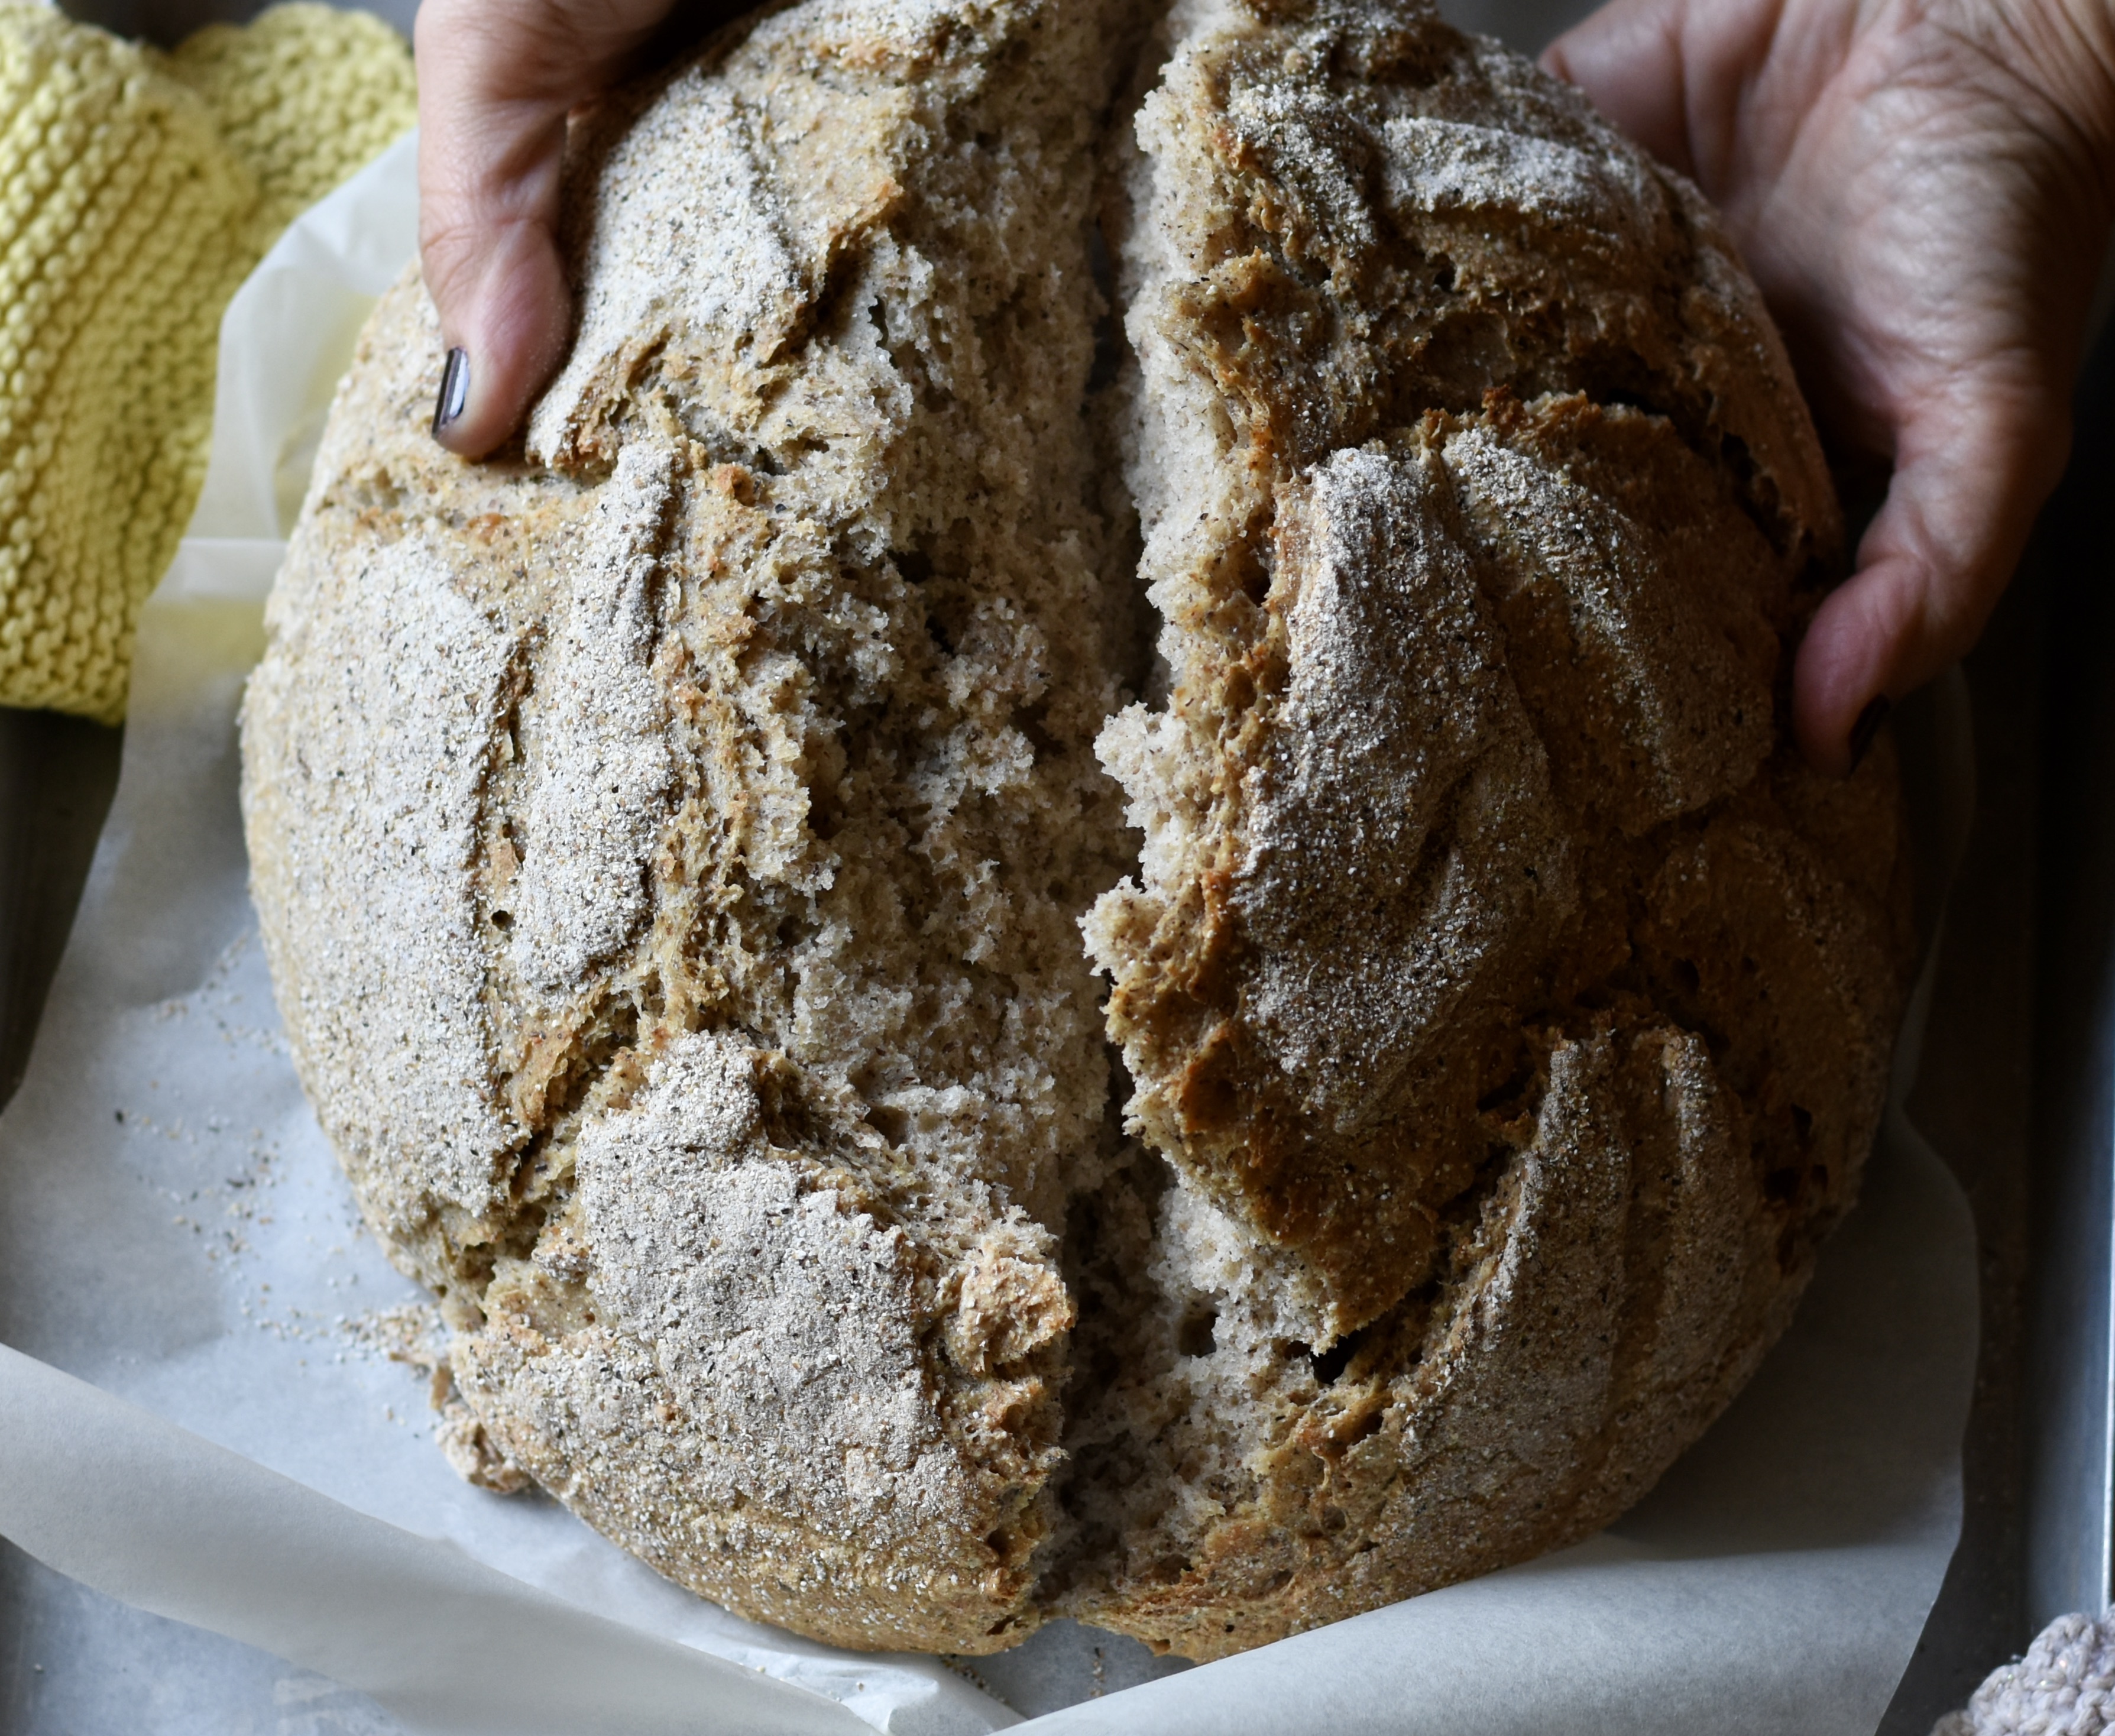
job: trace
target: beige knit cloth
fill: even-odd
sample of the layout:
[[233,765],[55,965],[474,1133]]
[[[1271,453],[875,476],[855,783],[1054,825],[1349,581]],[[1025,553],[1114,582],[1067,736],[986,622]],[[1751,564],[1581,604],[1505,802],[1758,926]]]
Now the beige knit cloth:
[[1931,1736],[2099,1736],[2115,1729],[2115,1607],[2097,1620],[2083,1614],[2067,1615],[2053,1623],[2038,1637],[2024,1657],[1993,1672],[1975,1694],[1966,1711],[1948,1715],[1935,1726]]

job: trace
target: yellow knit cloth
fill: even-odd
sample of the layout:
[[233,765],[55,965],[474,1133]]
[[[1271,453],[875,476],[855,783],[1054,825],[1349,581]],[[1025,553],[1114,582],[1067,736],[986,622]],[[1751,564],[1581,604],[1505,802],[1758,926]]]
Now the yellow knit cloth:
[[388,145],[414,119],[414,83],[407,47],[375,17],[307,3],[280,6],[246,27],[210,26],[167,55],[70,21],[35,0],[0,0],[0,705],[54,708],[112,722],[123,714],[138,609],[172,558],[203,482],[210,434],[218,320],[234,292],[291,218]]

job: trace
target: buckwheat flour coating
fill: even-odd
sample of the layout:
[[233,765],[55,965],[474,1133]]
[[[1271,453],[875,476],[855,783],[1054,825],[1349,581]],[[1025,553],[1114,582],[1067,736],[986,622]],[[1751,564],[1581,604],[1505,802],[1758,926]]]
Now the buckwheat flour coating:
[[577,339],[511,457],[465,465],[424,434],[438,329],[415,277],[384,299],[333,413],[245,712],[245,803],[267,944],[301,1075],[377,1233],[442,1299],[485,1478],[528,1475],[667,1575],[741,1613],[855,1646],[987,1652],[1065,1613],[1201,1658],[1250,1646],[1572,1541],[1621,1512],[1723,1408],[1786,1322],[1874,1135],[1908,950],[1904,858],[1890,748],[1840,786],[1801,769],[1784,717],[1791,649],[1840,558],[1834,498],[1779,344],[1709,211],[1559,85],[1407,0],[1214,0],[1154,19],[1122,0],[808,0],[738,27],[576,126],[567,174]]

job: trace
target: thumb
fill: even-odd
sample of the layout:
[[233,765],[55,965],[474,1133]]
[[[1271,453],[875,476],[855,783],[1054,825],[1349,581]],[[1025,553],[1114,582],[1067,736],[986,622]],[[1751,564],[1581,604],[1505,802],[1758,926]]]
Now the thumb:
[[1854,769],[1892,701],[1924,683],[1970,650],[2016,567],[2039,510],[2060,477],[2070,445],[2070,408],[2061,393],[2025,385],[2001,391],[1985,380],[1922,406],[1899,429],[1894,471],[1884,503],[1860,541],[1856,572],[1822,604],[1797,653],[1792,711],[1796,736],[1808,762],[1824,774],[1842,776]]
[[447,140],[421,130],[421,268],[439,316],[444,352],[434,425],[434,437],[466,457],[480,457],[505,440],[520,424],[532,397],[553,372],[563,351],[570,321],[570,298],[554,241],[557,171],[563,137],[563,114],[539,131],[555,135],[548,147],[534,135],[520,149],[525,172],[507,177],[428,170],[429,163],[447,163]]
[[669,0],[424,0],[415,25],[420,103],[420,255],[424,278],[439,317],[443,346],[434,434],[446,448],[467,457],[482,456],[507,439],[562,358],[570,330],[570,297],[555,239],[567,113],[596,94],[669,9]]

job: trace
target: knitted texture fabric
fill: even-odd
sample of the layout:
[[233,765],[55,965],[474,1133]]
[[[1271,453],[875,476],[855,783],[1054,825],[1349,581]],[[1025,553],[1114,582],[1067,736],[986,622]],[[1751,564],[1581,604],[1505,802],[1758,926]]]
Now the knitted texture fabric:
[[58,709],[110,722],[122,715],[139,608],[171,560],[204,481],[210,433],[218,321],[236,290],[292,217],[389,145],[415,118],[414,82],[407,46],[380,20],[310,3],[280,6],[246,27],[210,26],[169,54],[126,42],[30,0],[0,0],[0,705]]
[[2066,1615],[2040,1633],[2023,1658],[1994,1671],[1975,1692],[1965,1711],[1950,1714],[1935,1726],[1932,1736],[2099,1736],[2115,1729],[2115,1608],[2097,1620],[2083,1614]]

